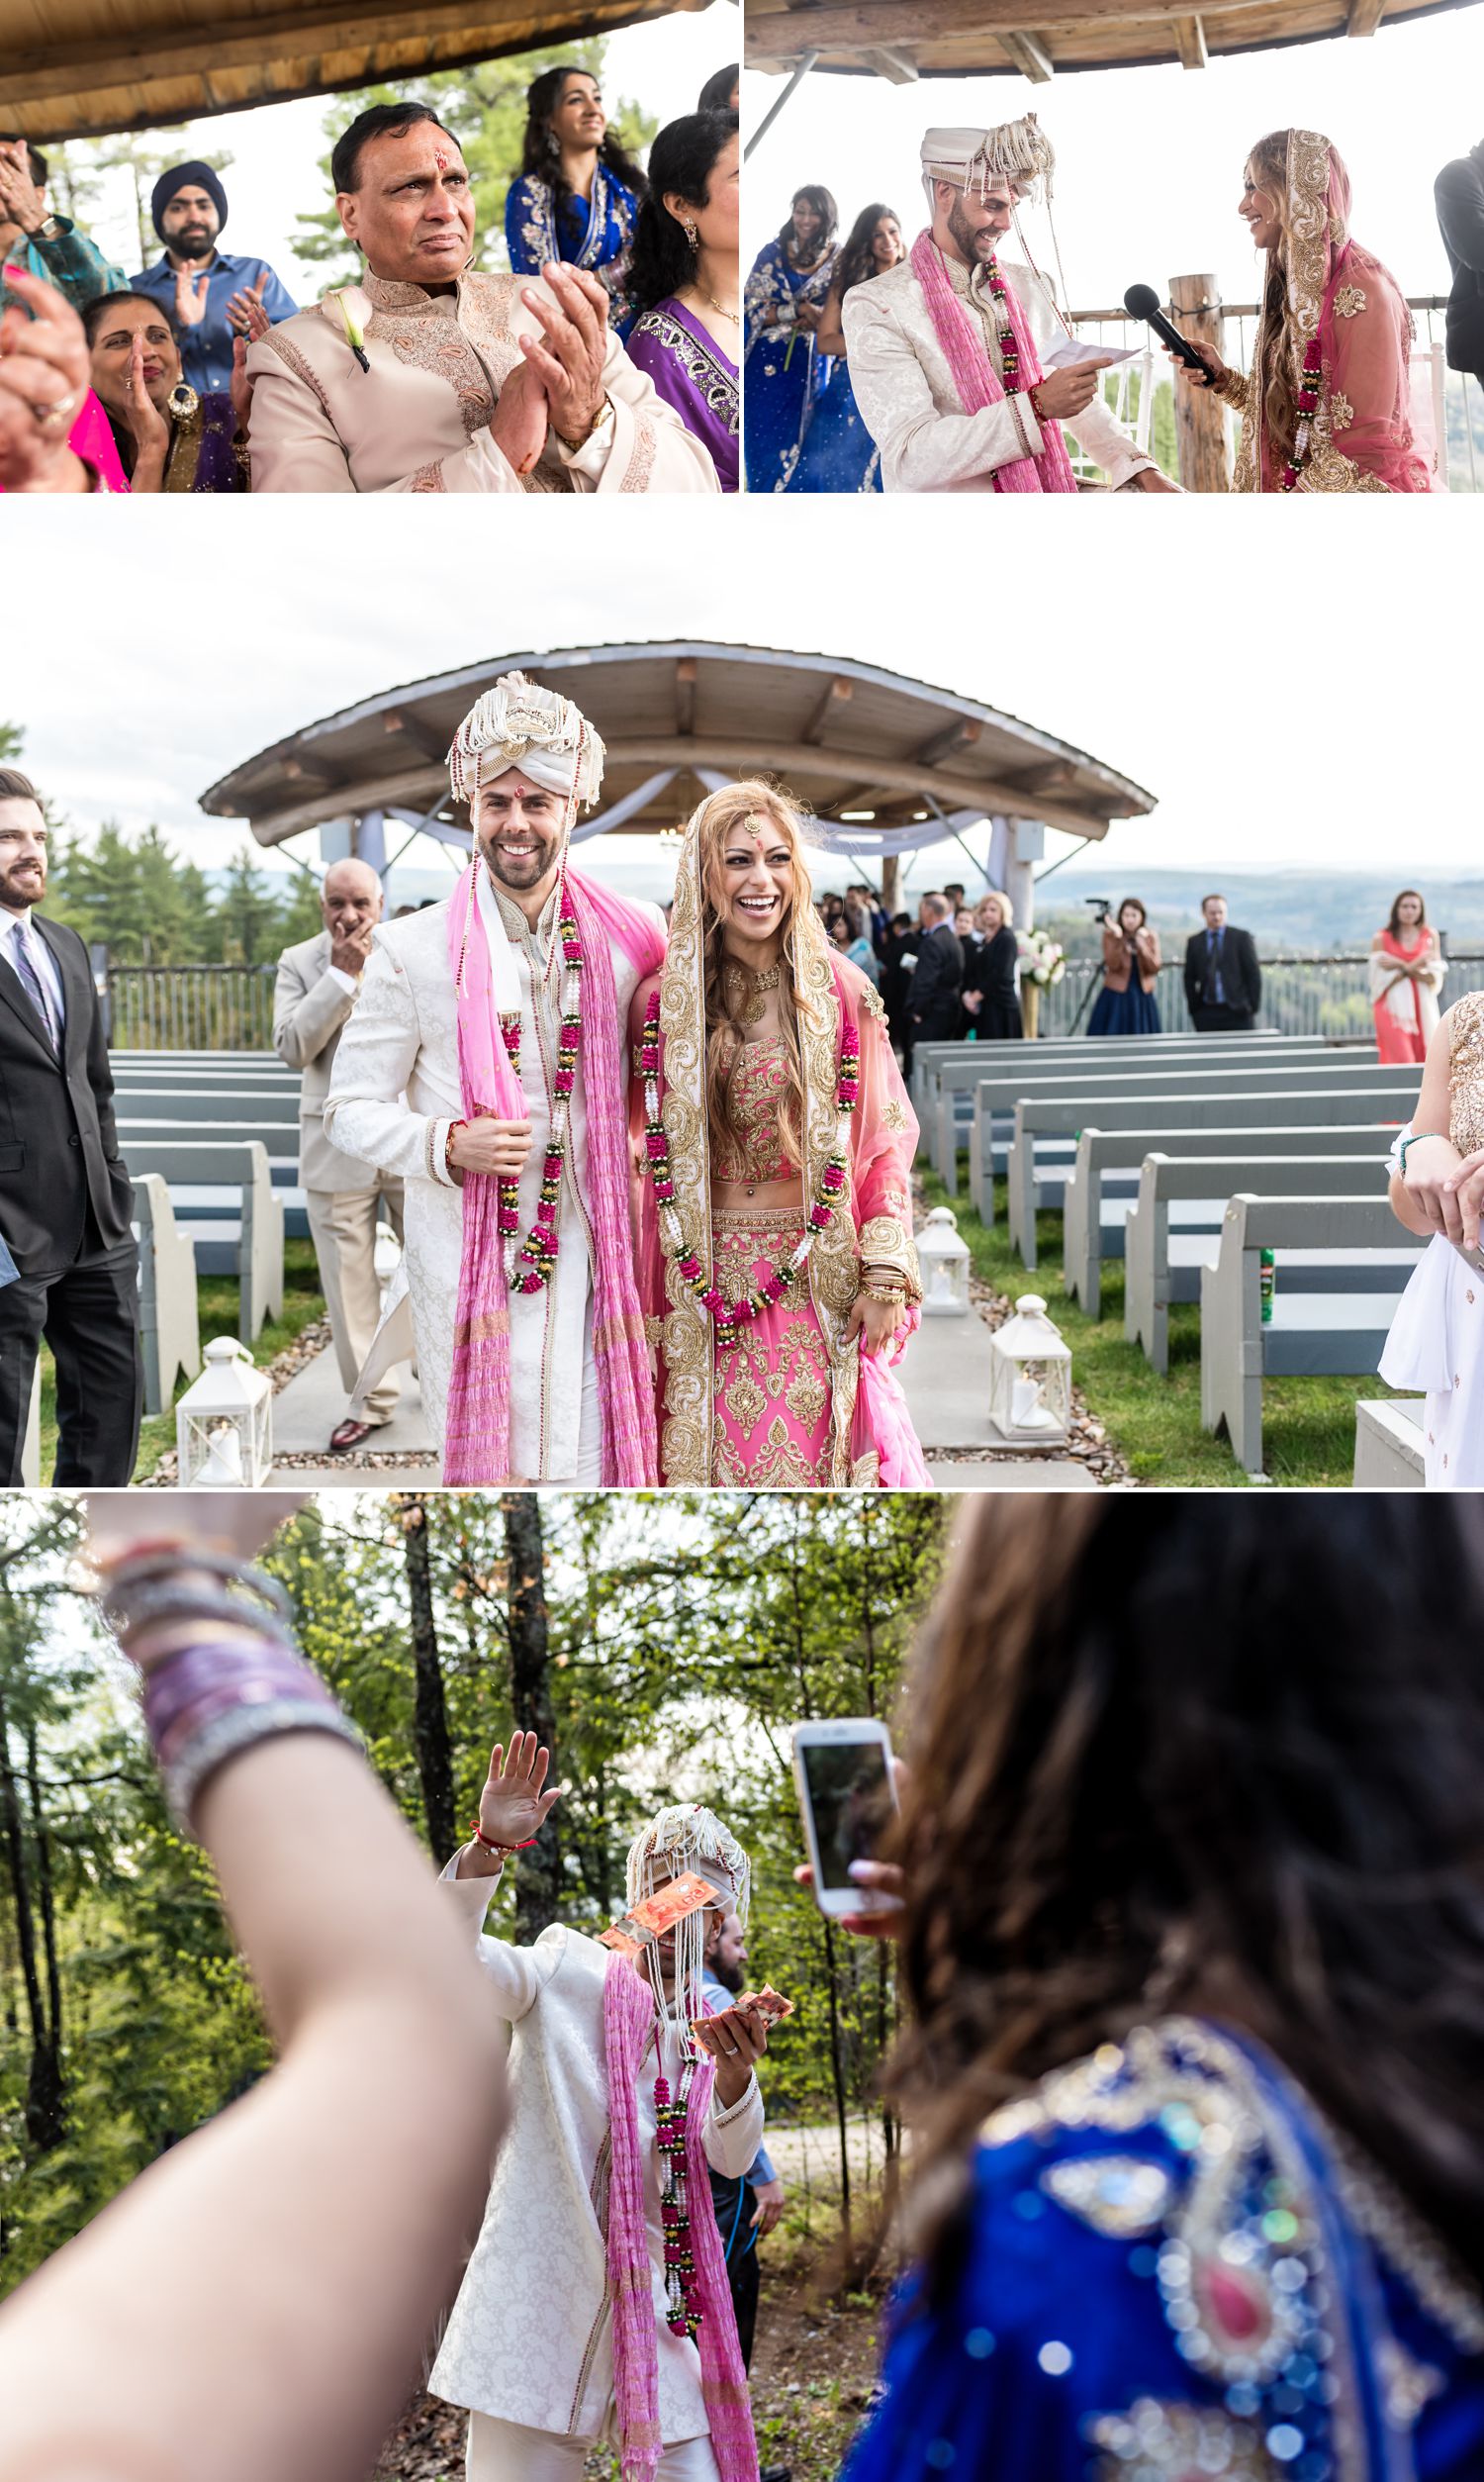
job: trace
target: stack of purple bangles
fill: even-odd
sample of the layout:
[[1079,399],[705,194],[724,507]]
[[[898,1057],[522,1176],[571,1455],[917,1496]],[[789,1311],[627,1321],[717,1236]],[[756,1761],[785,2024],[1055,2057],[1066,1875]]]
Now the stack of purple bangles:
[[327,1731],[360,1746],[360,1735],[293,1643],[290,1600],[276,1580],[232,1557],[195,1545],[142,1547],[110,1567],[102,1590],[103,1610],[124,1651],[134,1659],[140,1638],[163,1624],[202,1623],[202,1632],[141,1663],[145,1720],[173,1816],[188,1833],[196,1800],[208,1779],[223,1764],[268,1736],[305,1730]]

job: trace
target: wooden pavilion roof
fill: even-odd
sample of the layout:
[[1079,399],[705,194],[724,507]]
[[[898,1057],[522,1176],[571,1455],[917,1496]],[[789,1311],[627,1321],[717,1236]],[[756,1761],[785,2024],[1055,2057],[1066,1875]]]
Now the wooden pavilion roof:
[[444,755],[463,715],[502,672],[516,669],[578,701],[607,746],[602,809],[620,811],[628,831],[657,832],[681,825],[705,785],[697,770],[770,774],[826,820],[866,813],[860,832],[900,829],[940,811],[1024,817],[1098,839],[1116,818],[1150,813],[1157,798],[1101,762],[1037,726],[972,700],[855,660],[702,641],[669,641],[536,652],[506,651],[464,669],[388,690],[305,727],[238,765],[200,798],[209,815],[246,818],[258,843],[274,845],[309,829],[380,810],[463,818],[449,801]]
[[167,125],[305,96],[401,80],[500,55],[576,41],[705,4],[703,0],[418,0],[415,7],[383,0],[0,0],[0,125],[40,143]]
[[1204,0],[1199,9],[1145,0],[746,0],[745,56],[747,66],[768,71],[791,71],[812,51],[821,70],[881,75],[900,84],[921,78],[1018,74],[1043,83],[1059,72],[1179,61],[1188,68],[1203,67],[1210,56],[1345,36],[1371,36],[1376,28],[1472,4],[1472,0]]

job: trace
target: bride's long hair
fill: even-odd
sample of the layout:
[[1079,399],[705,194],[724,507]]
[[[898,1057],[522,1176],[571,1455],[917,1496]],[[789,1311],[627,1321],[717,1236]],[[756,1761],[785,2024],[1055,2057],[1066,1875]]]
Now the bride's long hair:
[[727,1089],[739,1046],[747,1039],[743,1020],[731,1013],[723,961],[724,850],[732,829],[747,816],[767,816],[790,850],[794,893],[782,932],[779,1009],[786,1077],[780,1107],[780,1135],[788,1163],[801,1167],[803,1151],[804,1083],[799,1022],[799,947],[811,921],[812,886],[802,819],[792,806],[772,787],[755,779],[723,787],[703,804],[697,817],[706,1055],[704,1084],[710,1156],[735,1144],[735,1133],[727,1109]]
[[1261,138],[1249,156],[1247,170],[1254,186],[1273,200],[1281,238],[1268,252],[1258,324],[1257,383],[1267,435],[1279,457],[1287,454],[1295,438],[1298,420],[1297,398],[1288,331],[1288,291],[1291,204],[1288,169],[1290,132],[1284,129]]

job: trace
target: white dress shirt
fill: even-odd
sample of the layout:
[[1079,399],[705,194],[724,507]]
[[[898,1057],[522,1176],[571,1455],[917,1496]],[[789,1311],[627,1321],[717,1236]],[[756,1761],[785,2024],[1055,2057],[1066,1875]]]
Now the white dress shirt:
[[18,937],[29,932],[27,947],[38,980],[42,985],[53,1013],[58,1040],[66,1028],[66,1010],[63,987],[54,956],[33,924],[32,909],[28,908],[18,913],[10,913],[0,932],[0,950],[21,983],[28,1004],[34,1007],[22,977],[16,952]]

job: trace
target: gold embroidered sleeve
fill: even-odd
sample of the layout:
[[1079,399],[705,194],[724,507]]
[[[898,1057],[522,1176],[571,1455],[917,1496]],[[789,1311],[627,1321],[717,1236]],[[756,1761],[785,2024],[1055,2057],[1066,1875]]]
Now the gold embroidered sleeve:
[[1245,417],[1251,417],[1254,407],[1253,379],[1252,374],[1245,374],[1227,367],[1221,378],[1211,383],[1213,393],[1224,403]]
[[868,979],[860,995],[861,1003],[867,1014],[880,1020],[884,1020],[885,1012],[884,1003],[877,987]]
[[861,1266],[900,1276],[910,1301],[920,1301],[922,1293],[917,1252],[905,1222],[894,1216],[879,1215],[868,1219],[862,1227],[859,1244]]

